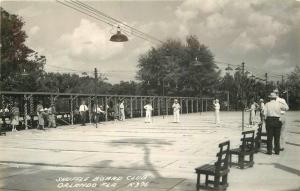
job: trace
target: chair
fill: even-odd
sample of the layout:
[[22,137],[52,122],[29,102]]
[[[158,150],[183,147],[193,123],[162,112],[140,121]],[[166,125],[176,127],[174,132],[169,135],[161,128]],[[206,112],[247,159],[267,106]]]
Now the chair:
[[[213,164],[206,164],[195,169],[195,170],[197,174],[197,182],[196,187],[198,191],[201,188],[219,190],[225,190],[228,186],[228,172],[229,174],[228,162],[230,146],[230,141],[225,141],[227,142],[220,143],[219,146],[220,149],[216,156],[217,156],[217,161]],[[205,175],[205,184],[201,184],[200,180],[201,174]],[[213,176],[214,178],[213,180],[209,180],[209,176]]]
[[[239,169],[243,169],[246,167],[251,167],[254,165],[254,161],[253,161],[255,149],[254,146],[254,136],[255,132],[253,129],[252,131],[248,131],[242,132],[242,136],[241,141],[242,143],[239,148],[237,148],[230,150],[229,155],[230,155],[229,160],[230,168],[232,165],[236,165],[241,168]],[[233,155],[237,155],[238,157],[238,161],[236,162],[232,162],[232,157]],[[244,157],[249,156],[249,160],[244,159],[246,158]]]

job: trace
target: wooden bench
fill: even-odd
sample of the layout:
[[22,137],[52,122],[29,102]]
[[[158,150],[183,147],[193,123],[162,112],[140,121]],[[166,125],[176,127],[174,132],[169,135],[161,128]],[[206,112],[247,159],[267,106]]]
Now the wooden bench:
[[257,129],[257,133],[255,139],[255,151],[256,153],[261,149],[262,145],[263,144],[267,145],[267,134],[266,132],[262,132],[262,129],[263,125],[261,122],[258,126],[259,128]]
[[[232,165],[236,165],[242,169],[243,169],[246,167],[252,167],[254,164],[254,159],[253,161],[255,151],[254,144],[254,137],[255,131],[253,130],[249,131],[242,132],[242,136],[241,140],[242,144],[237,148],[230,150],[229,154],[230,154],[229,160],[230,168]],[[233,154],[238,156],[238,160],[237,162],[233,162],[232,159]],[[244,157],[249,156],[249,160],[244,159],[246,158]]]
[[[220,144],[219,145],[220,150],[219,151],[216,156],[217,156],[217,161],[213,164],[206,164],[195,169],[195,171],[197,174],[197,182],[196,187],[198,191],[201,188],[208,189],[221,190],[225,190],[228,186],[228,175],[229,171],[228,164],[230,145],[230,143],[231,142],[227,141]],[[206,176],[205,177],[205,183],[201,184],[200,180],[201,174]],[[214,178],[215,179],[211,180],[210,181],[209,176],[213,176]]]

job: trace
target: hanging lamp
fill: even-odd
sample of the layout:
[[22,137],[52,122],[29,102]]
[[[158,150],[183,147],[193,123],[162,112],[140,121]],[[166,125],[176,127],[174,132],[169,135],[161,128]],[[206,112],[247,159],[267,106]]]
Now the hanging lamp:
[[193,63],[194,66],[202,66],[204,64],[198,60],[198,57],[195,57],[195,59]]
[[119,25],[117,28],[117,33],[111,36],[110,41],[115,42],[124,42],[128,41],[128,37],[125,35],[121,33],[121,30]]
[[227,71],[231,71],[234,70],[230,67],[229,63],[228,66],[224,69]]
[[22,76],[26,76],[29,75],[24,68],[23,71],[21,74]]

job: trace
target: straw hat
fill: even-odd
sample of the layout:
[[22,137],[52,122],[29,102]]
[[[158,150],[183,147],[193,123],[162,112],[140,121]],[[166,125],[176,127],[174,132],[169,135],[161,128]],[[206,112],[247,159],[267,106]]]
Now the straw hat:
[[269,94],[271,95],[267,96],[270,98],[277,98],[277,97],[276,93],[273,92]]

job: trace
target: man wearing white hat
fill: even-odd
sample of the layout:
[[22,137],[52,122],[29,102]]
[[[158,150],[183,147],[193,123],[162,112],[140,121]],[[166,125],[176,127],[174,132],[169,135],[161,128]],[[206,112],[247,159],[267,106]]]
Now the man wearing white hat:
[[177,123],[181,121],[179,119],[180,115],[180,111],[181,107],[180,104],[179,104],[177,99],[174,99],[174,102],[172,106],[173,110],[174,122]]
[[220,106],[218,98],[217,100],[216,98],[213,102],[214,107],[215,111],[215,122],[218,126],[220,123]]
[[265,118],[266,116],[266,120],[267,140],[267,154],[271,155],[272,154],[273,144],[272,146],[273,139],[274,137],[274,146],[275,154],[279,155],[280,149],[280,135],[281,127],[282,125],[280,120],[279,119],[281,115],[281,111],[287,109],[285,105],[277,101],[276,102],[277,95],[273,92],[269,95],[270,101],[271,102],[266,103],[264,113]]
[[146,111],[145,123],[150,123],[151,121],[151,116],[153,108],[149,100],[146,105],[145,104],[144,108]]
[[284,105],[286,109],[285,110],[281,110],[281,113],[280,120],[282,124],[280,139],[281,146],[280,150],[283,151],[285,146],[286,132],[286,119],[285,114],[288,109],[289,111],[289,106],[287,104],[285,99],[284,98],[280,98],[279,95],[279,91],[280,90],[276,89],[273,91],[276,95],[277,96],[276,101]]

